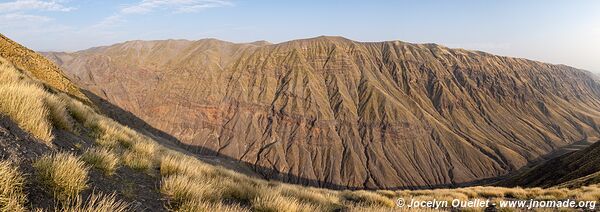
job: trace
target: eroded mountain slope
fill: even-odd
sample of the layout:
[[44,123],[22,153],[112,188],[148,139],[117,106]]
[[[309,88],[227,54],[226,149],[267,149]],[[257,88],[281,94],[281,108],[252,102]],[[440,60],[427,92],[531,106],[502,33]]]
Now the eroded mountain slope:
[[560,147],[581,140],[598,137],[600,117],[600,86],[587,72],[569,67],[457,49],[450,49],[433,44],[419,45],[396,41],[368,43],[357,42],[337,37],[321,37],[278,44],[259,43],[235,44],[212,39],[196,41],[173,40],[165,41],[134,41],[72,53],[45,53],[48,57],[65,69],[70,77],[83,87],[138,116],[155,127],[175,136],[184,143],[206,154],[219,154],[257,165],[265,176],[297,183],[335,187],[381,188],[431,186],[466,183],[502,175],[523,166]]

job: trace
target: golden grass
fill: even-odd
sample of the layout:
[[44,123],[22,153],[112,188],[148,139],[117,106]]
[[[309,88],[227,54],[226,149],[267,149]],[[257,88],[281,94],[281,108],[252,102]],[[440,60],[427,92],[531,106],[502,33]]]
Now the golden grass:
[[390,190],[376,190],[378,191],[374,191],[378,194],[384,196],[388,198],[394,198],[398,196],[399,195],[395,192]]
[[95,148],[86,151],[82,156],[82,160],[91,165],[95,168],[100,169],[106,175],[112,175],[118,167],[119,159],[117,155],[110,150],[103,148]]
[[166,177],[177,174],[181,174],[192,175],[196,173],[200,173],[203,171],[201,170],[206,168],[201,164],[196,164],[199,162],[190,158],[192,157],[185,157],[180,155],[174,154],[166,154],[161,157],[160,166],[160,175]]
[[600,189],[598,190],[586,192],[583,192],[579,194],[576,195],[576,199],[580,200],[581,201],[599,201],[600,199]]
[[50,88],[46,88],[43,83],[33,79],[13,66],[6,60],[0,58],[0,113],[5,114],[18,124],[20,128],[30,133],[35,137],[49,143],[54,139],[52,132],[54,127],[70,131],[73,131],[73,126],[72,119],[67,110],[67,101],[74,101],[59,96],[52,93]]
[[123,154],[123,163],[129,167],[135,170],[143,171],[147,171],[151,169],[153,166],[153,159],[148,155],[141,153],[129,150]]
[[600,185],[592,185],[574,189],[560,188],[548,188],[544,189],[540,188],[522,188],[518,187],[512,188],[500,187],[482,186],[453,189],[418,190],[414,191],[405,190],[395,192],[400,196],[404,198],[414,198],[422,200],[429,200],[434,199],[438,200],[459,199],[473,199],[477,198],[484,199],[494,199],[498,200],[505,199],[512,199],[527,200],[531,199],[542,200],[564,200],[568,199],[582,201],[600,200]]
[[301,202],[314,205],[318,205],[325,209],[329,211],[337,210],[343,208],[337,196],[337,192],[330,193],[320,189],[308,188],[299,186],[285,185],[286,184],[279,186],[280,194],[287,197],[293,198]]
[[96,144],[104,148],[111,150],[116,150],[119,152],[124,149],[125,150],[121,156],[121,160],[123,164],[133,169],[138,170],[147,171],[151,169],[156,161],[157,154],[154,153],[158,148],[157,143],[151,139],[138,133],[131,129],[96,113],[92,108],[77,101],[71,101],[67,106],[73,117],[84,126],[92,130],[92,136],[96,138]]
[[348,201],[361,205],[370,206],[380,206],[387,207],[391,208],[396,206],[396,203],[392,200],[390,199],[373,192],[361,190],[357,190],[359,191],[344,191],[340,194],[342,198],[343,198]]
[[65,204],[59,209],[55,209],[55,211],[72,212],[121,212],[130,211],[130,205],[127,203],[116,199],[115,194],[107,195],[101,193],[97,194],[92,194],[87,201],[78,196]]
[[478,193],[479,198],[480,197],[487,198],[491,198],[504,197],[504,190],[498,188],[482,187],[475,187],[471,189]]
[[49,109],[51,121],[59,128],[72,132],[73,132],[73,123],[72,118],[69,113],[67,109],[67,104],[65,99],[52,95],[47,95],[45,99],[47,105]]
[[503,196],[507,198],[516,199],[528,199],[529,195],[527,191],[518,187],[517,188],[509,189],[508,189],[505,191]]
[[[162,156],[160,160],[160,172],[164,179],[161,187],[162,193],[169,197],[174,204],[172,205],[182,205],[189,201],[199,198],[209,202],[222,201],[231,201],[239,203],[247,204],[257,197],[263,189],[261,184],[253,181],[248,177],[219,168],[210,166],[202,163],[192,157],[170,152]],[[208,194],[212,198],[205,199]]]
[[272,194],[270,195],[265,195],[255,198],[252,202],[252,210],[259,212],[277,212],[281,211],[294,212],[304,212],[325,211],[318,206],[313,205],[301,202],[295,199]]
[[[79,101],[73,100],[75,101],[66,101],[66,106],[71,116],[80,123],[81,123],[86,127],[90,128],[94,126],[95,123],[101,121],[100,117],[93,109]],[[60,94],[59,96],[63,99],[71,99],[65,94]]]
[[569,194],[569,190],[567,189],[549,188],[551,189],[547,189],[541,194],[544,196],[551,196],[555,198],[556,199],[564,199],[568,198]]
[[201,180],[182,175],[173,175],[162,179],[161,185],[161,193],[169,198],[171,204],[173,208],[177,208],[187,202],[190,201],[202,200],[202,201],[214,203],[220,201],[221,193],[222,191],[219,187],[219,183],[213,182],[209,180]]
[[249,183],[242,183],[230,180],[226,180],[219,184],[221,192],[221,199],[234,201],[240,203],[248,203],[258,196],[262,189],[253,185]]
[[23,191],[25,181],[21,173],[17,169],[17,168],[10,163],[3,160],[0,164],[0,211],[26,211],[24,205],[26,201],[26,196]]
[[56,153],[49,155],[45,155],[38,159],[32,166],[36,169],[36,173],[41,184],[47,187],[58,200],[65,201],[77,196],[81,191],[87,188],[88,172],[88,168],[83,161],[81,161],[78,157],[68,153]]
[[193,212],[191,211],[198,212],[250,212],[250,210],[242,207],[238,205],[225,205],[221,203],[209,203],[198,201],[187,201],[181,205],[177,211],[188,212]]
[[147,140],[143,139],[138,139],[140,140],[135,140],[130,146],[130,150],[133,152],[151,157],[152,157],[156,154],[154,154],[157,148],[155,143],[148,142]]
[[45,91],[40,87],[35,85],[19,84],[9,83],[11,84],[0,84],[0,113],[5,114],[15,121],[19,127],[28,132],[39,139],[50,143],[54,138],[52,134],[52,124],[48,118],[50,113],[50,112],[46,104],[40,100],[45,98]]
[[[394,208],[394,209],[386,207],[368,206],[355,205],[351,205],[342,211],[349,212],[415,212],[413,211],[420,212],[426,212],[433,211],[437,212],[442,210],[427,209],[423,208],[415,209],[400,209]],[[464,210],[461,210],[461,212],[464,212]]]

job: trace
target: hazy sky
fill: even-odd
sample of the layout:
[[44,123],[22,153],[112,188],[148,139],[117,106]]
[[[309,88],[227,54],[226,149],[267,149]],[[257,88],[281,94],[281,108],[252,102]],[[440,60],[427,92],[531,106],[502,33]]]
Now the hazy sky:
[[135,0],[121,1],[99,0],[0,0],[0,32],[35,50],[70,51],[131,40],[144,40],[178,38],[195,40],[209,37],[236,42],[246,42],[265,40],[275,43],[293,39],[313,37],[321,35],[338,35],[360,41],[399,40],[416,43],[436,43],[451,47],[481,50],[496,54],[540,60],[545,62],[565,64],[600,73],[600,0],[579,1],[575,0],[506,0],[502,1],[482,0],[396,1],[356,0],[322,1],[248,0]]

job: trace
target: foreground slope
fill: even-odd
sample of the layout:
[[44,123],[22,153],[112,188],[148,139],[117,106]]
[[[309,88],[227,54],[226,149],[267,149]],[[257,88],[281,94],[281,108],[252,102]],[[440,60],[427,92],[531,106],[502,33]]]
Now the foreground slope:
[[596,184],[600,183],[600,141],[582,150],[572,152],[550,160],[533,167],[511,177],[500,183],[502,185],[512,186],[543,187],[559,186],[564,187],[579,187],[583,185]]
[[87,99],[75,84],[74,84],[67,78],[64,75],[56,65],[37,53],[24,47],[1,34],[0,35],[0,56],[10,61],[19,68],[27,70],[37,79],[41,80],[57,89],[75,97],[85,100]]
[[599,137],[600,107],[600,85],[588,72],[561,65],[553,65],[522,59],[497,56],[479,52],[447,48],[432,44],[411,44],[397,41],[366,43],[353,41],[338,37],[321,37],[276,44],[261,43],[237,44],[210,39],[195,41],[176,40],[160,41],[134,41],[72,53],[45,53],[65,70],[68,76],[89,91],[133,113],[153,126],[174,136],[202,154],[217,154],[253,164],[264,176],[296,183],[341,188],[382,188],[436,186],[465,183],[500,176],[534,161],[559,147],[578,141]]

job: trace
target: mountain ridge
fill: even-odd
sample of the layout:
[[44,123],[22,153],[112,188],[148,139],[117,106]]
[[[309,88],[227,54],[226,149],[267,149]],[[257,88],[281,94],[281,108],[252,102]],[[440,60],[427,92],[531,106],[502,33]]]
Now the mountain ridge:
[[71,53],[44,53],[66,70],[70,78],[97,95],[135,114],[155,127],[171,134],[186,144],[214,150],[218,154],[230,157],[268,169],[263,171],[263,176],[296,183],[330,187],[368,188],[418,187],[458,184],[501,176],[519,168],[560,147],[581,140],[599,136],[598,124],[600,115],[600,86],[588,73],[568,66],[552,65],[530,60],[491,55],[487,53],[449,48],[432,44],[412,44],[398,41],[384,42],[357,42],[338,37],[319,37],[267,45],[239,44],[208,40],[180,43],[169,41],[155,41],[118,44]]
[[245,42],[237,42],[214,38],[190,39],[161,39],[139,40],[129,40],[107,45],[102,45],[79,50],[69,51],[38,51],[44,55],[60,53],[69,54],[79,52],[84,52],[98,48],[102,48],[126,44],[133,42],[160,42],[171,41],[194,42],[199,42],[209,40],[225,43],[235,44],[237,45],[248,44],[260,46],[271,45],[276,45],[291,42],[325,39],[336,40],[346,40],[351,42],[368,44],[369,43],[404,43],[413,45],[434,46],[438,46],[444,48],[469,52],[487,55],[526,60],[531,62],[535,62],[560,66],[565,66],[569,68],[572,68],[591,73],[596,73],[591,71],[571,66],[567,64],[558,63],[554,63],[538,60],[531,59],[524,57],[520,57],[505,55],[501,55],[484,51],[472,49],[468,49],[459,47],[450,47],[436,43],[424,43],[408,42],[400,40],[367,41],[358,41],[342,36],[321,35],[313,37],[301,39],[296,39],[275,43],[265,40],[261,40]]

